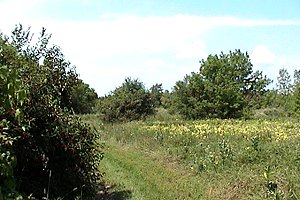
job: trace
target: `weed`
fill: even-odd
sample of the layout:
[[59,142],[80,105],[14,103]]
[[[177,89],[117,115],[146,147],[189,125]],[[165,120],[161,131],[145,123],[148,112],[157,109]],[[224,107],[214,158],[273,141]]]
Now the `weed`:
[[[115,124],[103,124],[99,121],[99,126],[102,130],[101,135],[107,145],[111,146],[106,153],[106,160],[102,163],[108,167],[104,169],[112,182],[123,186],[121,190],[132,190],[132,199],[147,199],[145,195],[155,197],[160,194],[173,197],[189,199],[189,193],[193,194],[194,199],[226,199],[230,198],[239,199],[285,199],[298,200],[300,185],[299,167],[300,127],[297,121],[271,120],[222,120],[216,119],[212,120],[188,121],[178,120],[158,121],[154,119],[149,120]],[[165,171],[169,165],[173,166],[176,160],[176,165],[182,166],[185,171],[182,176],[172,176]],[[167,188],[171,194],[161,191]],[[189,177],[185,174],[194,174]],[[172,185],[175,181],[178,186]],[[94,120],[93,124],[97,124]]]
[[225,165],[227,161],[232,161],[233,159],[233,152],[231,147],[228,142],[229,141],[227,141],[223,139],[222,140],[219,144],[219,149],[222,162],[223,165]]
[[277,181],[273,181],[271,177],[272,175],[271,167],[269,166],[268,165],[265,169],[264,176],[266,183],[265,181],[266,191],[266,197],[271,198],[276,200],[280,200],[284,199],[284,194],[278,187],[278,183],[275,182]]

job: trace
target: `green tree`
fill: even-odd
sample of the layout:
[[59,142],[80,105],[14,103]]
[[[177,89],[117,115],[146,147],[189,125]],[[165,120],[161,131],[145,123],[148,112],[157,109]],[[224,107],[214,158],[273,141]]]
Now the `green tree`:
[[161,99],[161,103],[162,107],[166,109],[170,109],[173,104],[172,97],[175,95],[171,95],[173,94],[168,90],[165,90],[162,94]]
[[100,111],[103,115],[103,119],[108,122],[137,120],[142,119],[148,115],[153,114],[154,110],[153,103],[150,97],[150,93],[145,87],[143,83],[136,79],[126,78],[124,83],[119,87],[114,90],[111,94],[102,99],[100,106]]
[[150,89],[150,97],[153,103],[153,106],[157,108],[157,107],[161,106],[161,100],[163,92],[162,84],[157,84],[153,85]]
[[293,92],[293,99],[292,97],[293,103],[293,108],[294,114],[298,117],[300,117],[300,70],[294,70],[294,75]]
[[288,69],[283,68],[279,70],[279,76],[277,78],[278,83],[277,85],[279,94],[280,94],[286,97],[287,96],[292,92],[292,88],[291,77],[287,70]]
[[90,86],[82,81],[83,80],[78,80],[78,81],[77,85],[74,86],[71,93],[71,106],[73,110],[76,114],[84,114],[93,113],[94,111],[94,109],[98,96],[94,89],[92,88],[90,88]]
[[295,86],[294,99],[294,114],[297,115],[295,116],[299,118],[300,116],[300,85],[299,83]]
[[294,83],[292,83],[291,75],[288,73],[287,69],[283,68],[279,70],[279,75],[277,78],[277,88],[278,86],[277,94],[277,98],[273,100],[277,102],[278,106],[278,107],[288,114],[288,116],[292,115],[294,111],[295,107],[295,93],[296,95],[298,89],[297,88],[298,77],[297,70],[295,70],[294,75]]
[[219,118],[234,118],[241,117],[246,109],[252,106],[256,106],[257,101],[265,91],[264,89],[267,84],[269,84],[270,80],[262,76],[262,73],[258,71],[254,72],[248,54],[244,54],[239,50],[237,50],[228,54],[221,53],[220,55],[209,55],[207,59],[200,61],[201,66],[199,72],[188,75],[183,80],[176,83],[174,90],[175,100],[175,104],[180,113],[186,117],[195,119],[200,118],[216,117]]
[[294,97],[297,93],[297,91],[299,88],[298,89],[300,82],[300,70],[294,70],[293,82],[292,86],[292,90]]

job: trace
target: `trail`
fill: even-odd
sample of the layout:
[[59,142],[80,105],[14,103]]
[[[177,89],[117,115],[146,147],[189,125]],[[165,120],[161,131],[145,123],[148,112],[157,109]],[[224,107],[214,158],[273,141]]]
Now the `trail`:
[[104,159],[101,164],[101,170],[105,172],[104,180],[115,185],[112,189],[112,193],[108,199],[182,199],[180,200],[189,199],[201,199],[201,192],[195,191],[204,186],[200,186],[200,180],[197,180],[196,176],[188,173],[174,162],[168,161],[163,156],[156,153],[143,151],[132,146],[124,146],[120,144],[110,144],[109,148],[106,150]]

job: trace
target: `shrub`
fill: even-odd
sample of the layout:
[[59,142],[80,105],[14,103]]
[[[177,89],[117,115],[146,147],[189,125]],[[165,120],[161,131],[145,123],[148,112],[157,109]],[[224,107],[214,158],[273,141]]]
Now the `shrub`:
[[[1,99],[1,119],[3,125],[3,120],[9,122],[9,128],[5,127],[1,129],[1,134],[7,129],[6,136],[14,140],[10,143],[9,150],[15,157],[17,161],[13,172],[16,190],[26,195],[32,195],[40,199],[44,197],[53,199],[58,197],[62,197],[66,199],[72,199],[81,192],[85,194],[86,198],[91,197],[96,188],[96,182],[100,175],[97,169],[99,162],[102,157],[98,144],[99,139],[97,134],[85,125],[80,122],[79,118],[70,115],[71,106],[71,97],[72,89],[78,82],[78,77],[74,68],[70,67],[70,63],[66,61],[59,47],[55,46],[48,48],[47,46],[50,36],[46,34],[45,29],[42,30],[38,43],[33,46],[30,43],[31,34],[30,29],[24,30],[20,24],[13,32],[11,39],[3,36],[0,40],[0,44],[1,54],[0,59],[1,65],[6,65],[9,70],[19,74],[11,79],[13,83],[21,83],[26,89],[27,93],[23,92],[16,87],[12,87],[7,84],[8,91],[0,91],[5,93],[11,100],[9,92],[14,92],[16,98],[11,98],[20,101],[22,96],[24,99],[21,109],[16,106],[6,110],[4,103],[6,99]],[[6,149],[4,141],[1,141],[1,150]],[[4,80],[9,76],[4,75]],[[10,168],[14,167],[12,164]]]
[[17,79],[18,75],[16,70],[12,70],[5,66],[0,66],[0,120],[0,199],[14,198],[18,196],[16,189],[16,180],[14,174],[14,169],[16,165],[16,157],[13,150],[14,142],[18,139],[17,137],[22,131],[22,114],[20,109],[22,106],[26,96],[26,90],[22,86],[21,82]]
[[108,122],[125,121],[129,121],[142,119],[147,116],[154,113],[154,107],[153,102],[150,95],[150,92],[146,90],[142,82],[137,80],[133,80],[130,78],[126,78],[124,83],[119,87],[115,89],[112,93],[101,100],[99,107],[99,109],[103,116],[103,120]]

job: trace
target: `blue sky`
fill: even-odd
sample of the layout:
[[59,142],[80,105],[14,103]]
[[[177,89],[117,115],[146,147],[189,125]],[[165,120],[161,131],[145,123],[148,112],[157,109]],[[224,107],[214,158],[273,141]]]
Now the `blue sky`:
[[294,0],[226,0],[213,0],[207,1],[191,0],[73,0],[0,0],[0,30],[7,34],[12,30],[15,24],[21,23],[25,26],[31,26],[33,31],[37,33],[44,27],[52,34],[52,42],[60,46],[68,59],[76,66],[81,78],[97,91],[98,95],[105,95],[123,82],[125,77],[139,78],[148,88],[155,83],[162,83],[164,88],[170,90],[178,80],[182,80],[185,75],[199,70],[199,60],[204,59],[210,54],[218,54],[222,51],[226,53],[230,50],[239,49],[249,53],[255,70],[261,70],[269,77],[276,80],[280,68],[287,68],[292,75],[294,69],[300,69],[300,0]]

